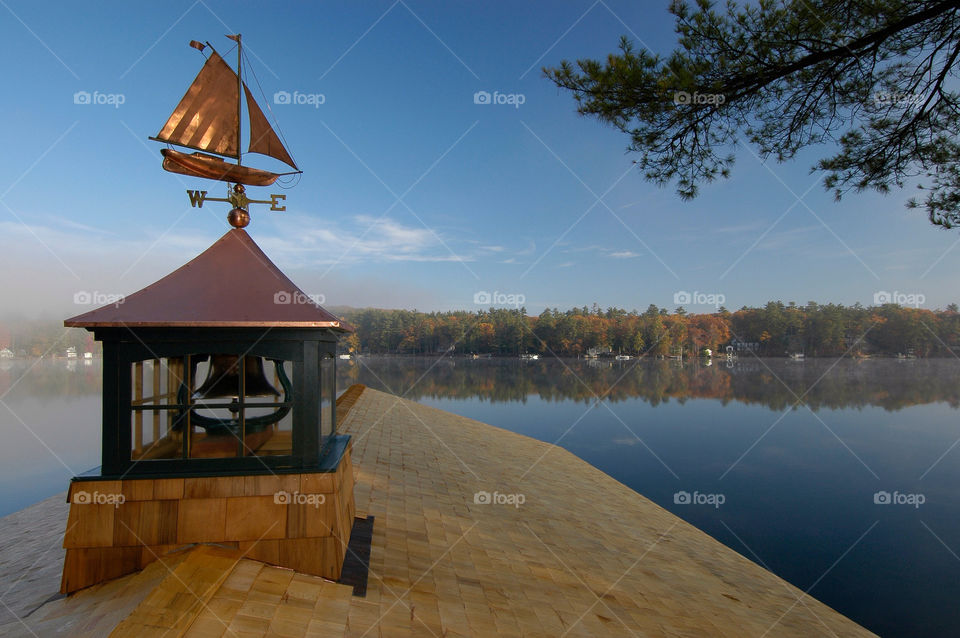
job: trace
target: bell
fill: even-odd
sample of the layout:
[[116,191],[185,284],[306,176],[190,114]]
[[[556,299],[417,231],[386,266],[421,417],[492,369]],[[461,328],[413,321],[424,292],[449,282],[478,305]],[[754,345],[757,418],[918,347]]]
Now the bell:
[[[240,393],[239,357],[235,355],[211,355],[207,378],[194,394],[194,399],[209,399],[227,397],[238,397]],[[244,357],[244,365],[245,371],[244,388],[245,396],[279,396],[280,394],[265,377],[262,357],[248,355]]]

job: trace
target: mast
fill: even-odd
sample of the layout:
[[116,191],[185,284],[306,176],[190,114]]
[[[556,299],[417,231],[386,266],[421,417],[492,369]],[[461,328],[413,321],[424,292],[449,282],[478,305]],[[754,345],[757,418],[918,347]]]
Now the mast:
[[238,152],[238,166],[242,165],[242,142],[241,131],[242,105],[241,107],[243,93],[242,72],[241,74],[242,54],[241,34],[237,33],[236,38],[238,55],[237,74],[238,85],[237,92],[237,130]]

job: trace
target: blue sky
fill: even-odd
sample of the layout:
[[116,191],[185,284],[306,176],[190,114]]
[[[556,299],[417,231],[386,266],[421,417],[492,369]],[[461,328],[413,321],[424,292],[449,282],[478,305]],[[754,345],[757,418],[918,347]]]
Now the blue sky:
[[[522,296],[529,312],[593,304],[643,309],[651,303],[672,308],[677,291],[721,295],[730,309],[774,299],[871,304],[877,291],[922,295],[926,307],[935,308],[960,300],[955,276],[960,262],[959,234],[931,227],[922,213],[903,208],[912,191],[850,196],[838,204],[808,169],[824,151],[815,149],[789,164],[761,163],[746,146],[739,149],[733,179],[706,186],[692,203],[642,180],[625,152],[626,136],[575,113],[574,101],[543,78],[539,68],[567,59],[605,56],[623,34],[657,52],[667,53],[676,41],[666,2],[388,2],[348,3],[162,2],[45,3],[0,1],[0,44],[6,89],[1,93],[0,246],[5,266],[0,282],[4,314],[63,317],[88,310],[73,303],[76,293],[129,294],[186,262],[227,231],[225,204],[191,208],[184,189],[203,189],[222,197],[225,186],[163,172],[159,144],[151,141],[204,61],[187,42],[207,39],[224,55],[233,45],[223,34],[241,32],[264,99],[251,75],[247,79],[265,110],[269,106],[304,173],[296,188],[249,189],[254,197],[286,193],[289,210],[279,214],[255,206],[249,233],[306,292],[324,297],[325,304],[429,309],[473,308],[477,292]],[[477,91],[495,92],[518,104],[474,104]],[[115,104],[74,104],[78,90]],[[301,95],[302,104],[276,104],[274,94]],[[251,155],[244,163],[278,169],[272,159]],[[707,312],[713,306],[686,304],[688,310]]]

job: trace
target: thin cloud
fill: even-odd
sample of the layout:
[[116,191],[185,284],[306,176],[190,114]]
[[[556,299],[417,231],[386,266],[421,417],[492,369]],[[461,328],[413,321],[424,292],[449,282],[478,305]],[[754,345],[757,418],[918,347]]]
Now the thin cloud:
[[[154,244],[154,238],[162,233],[162,230],[153,231],[149,229],[144,230],[142,238],[121,238],[114,232],[80,224],[64,224],[56,223],[52,226],[34,223],[24,224],[14,221],[0,221],[0,235],[9,241],[22,245],[37,245],[40,241],[68,260],[82,258],[87,255],[95,255],[97,263],[104,261],[103,255],[111,255],[117,257],[118,261],[154,248],[176,252],[183,248],[198,252],[208,246],[210,242],[199,236],[183,236],[177,233],[168,233],[160,244]],[[45,216],[50,219],[56,219],[56,216]]]
[[610,250],[603,246],[596,244],[589,245],[573,246],[560,252],[569,253],[577,253],[593,251],[597,251]]
[[635,258],[641,256],[641,254],[627,249],[617,249],[597,244],[591,244],[589,245],[577,246],[566,249],[560,252],[571,254],[575,254],[589,252],[594,252],[606,257],[617,259],[622,259]]
[[725,234],[731,234],[752,233],[762,231],[769,226],[769,221],[757,221],[737,225],[723,226],[711,229],[710,233]]
[[107,229],[99,228],[80,223],[74,220],[64,217],[56,215],[43,215],[42,219],[52,223],[53,227],[60,228],[69,228],[92,234],[111,235],[118,235],[115,231]]
[[412,262],[438,262],[475,261],[476,257],[470,253],[452,254],[443,244],[452,245],[456,242],[421,226],[406,225],[394,219],[379,219],[366,215],[357,215],[344,221],[317,228],[309,228],[317,220],[305,217],[299,225],[308,229],[295,236],[268,236],[257,239],[267,253],[300,266],[312,264],[407,261]]
[[521,256],[534,254],[536,251],[536,244],[534,241],[530,241],[528,247],[522,250],[515,253],[517,255]]
[[810,225],[771,233],[765,237],[756,248],[763,250],[780,250],[786,248],[797,247],[803,243],[810,241],[813,234],[818,234],[823,231],[822,226]]

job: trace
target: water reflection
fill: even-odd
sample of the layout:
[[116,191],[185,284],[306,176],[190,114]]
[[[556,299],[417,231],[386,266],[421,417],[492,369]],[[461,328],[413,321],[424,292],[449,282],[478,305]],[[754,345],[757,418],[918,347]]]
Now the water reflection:
[[714,360],[710,366],[703,361],[649,360],[555,360],[523,361],[512,359],[440,359],[404,357],[363,357],[358,360],[340,361],[340,387],[358,382],[410,398],[463,399],[474,397],[493,402],[525,401],[533,396],[546,401],[592,402],[598,395],[613,403],[638,398],[654,406],[666,401],[702,398],[757,404],[779,411],[788,408],[800,399],[813,409],[877,406],[890,410],[943,401],[955,408],[960,407],[960,384],[956,383],[960,362],[950,359],[904,360],[889,359],[860,361],[761,359]]
[[[890,410],[943,401],[954,408],[960,407],[960,362],[952,359],[839,361],[814,359],[798,362],[782,359],[739,359],[732,362],[716,361],[637,360],[625,361],[604,360],[546,359],[539,360],[394,357],[372,356],[338,361],[338,393],[355,382],[410,398],[460,399],[475,398],[493,402],[524,402],[533,395],[544,401],[571,401],[588,403],[600,396],[613,403],[638,398],[654,406],[663,402],[705,398],[759,405],[778,411],[794,405],[800,397],[811,409],[877,406]],[[0,396],[5,396],[16,383],[16,397],[63,398],[100,394],[102,368],[99,360],[65,360],[19,361],[4,360],[0,362]]]
[[18,396],[45,397],[63,397],[99,394],[102,380],[102,369],[100,360],[94,359],[21,360],[4,359],[0,361],[0,398],[7,395],[16,384]]

